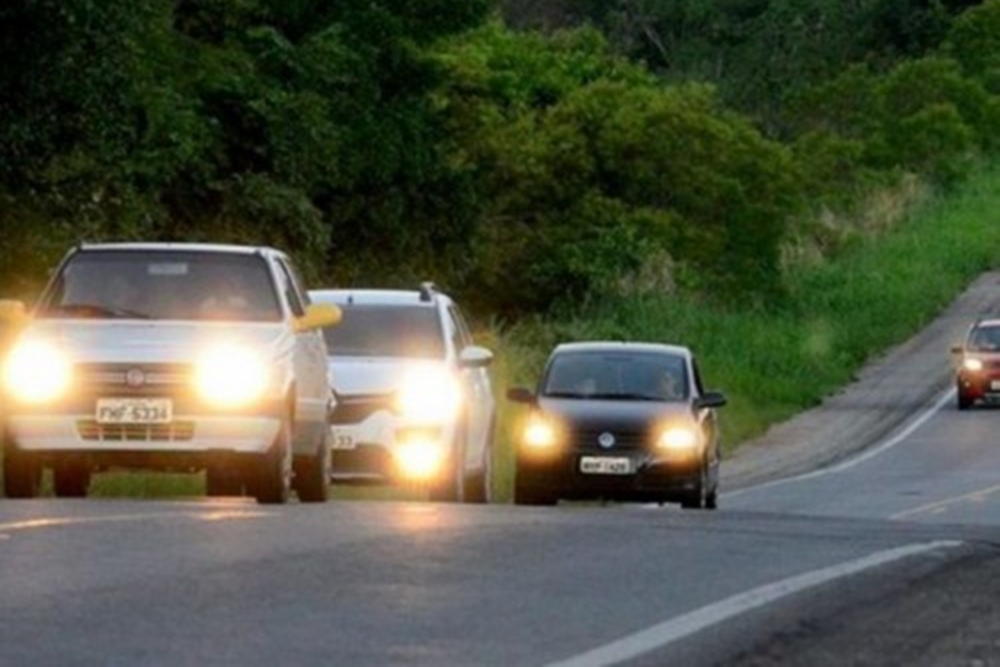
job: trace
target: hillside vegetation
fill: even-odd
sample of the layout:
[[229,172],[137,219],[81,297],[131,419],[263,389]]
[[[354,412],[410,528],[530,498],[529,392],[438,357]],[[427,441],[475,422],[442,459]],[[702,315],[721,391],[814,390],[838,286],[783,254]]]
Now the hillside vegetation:
[[[456,293],[482,317],[518,318],[610,294],[665,291],[689,298],[767,303],[785,291],[790,261],[802,257],[832,257],[855,233],[871,199],[915,179],[932,187],[949,187],[996,154],[1000,125],[1000,2],[730,0],[720,3],[637,0],[606,4],[586,0],[495,6],[488,0],[348,2],[317,0],[15,0],[0,7],[0,88],[0,282],[8,293],[30,295],[68,245],[81,240],[121,239],[234,241],[275,244],[297,255],[313,283],[401,285],[432,278]],[[522,13],[531,6],[562,21],[536,20]]]

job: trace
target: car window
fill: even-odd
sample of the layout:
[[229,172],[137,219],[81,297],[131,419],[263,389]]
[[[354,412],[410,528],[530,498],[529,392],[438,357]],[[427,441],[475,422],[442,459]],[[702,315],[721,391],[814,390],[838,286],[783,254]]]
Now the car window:
[[90,318],[267,321],[280,320],[281,313],[270,272],[263,258],[250,254],[141,250],[119,251],[94,251],[76,253],[62,266],[60,272],[40,301],[37,316],[44,318],[86,317]]
[[558,354],[551,360],[543,381],[542,395],[576,398],[622,398],[656,400],[683,400],[689,396],[690,390],[683,356],[674,354],[631,352],[566,352]]
[[987,352],[1000,350],[1000,327],[991,327],[978,327],[974,329],[970,337],[969,345],[969,349],[973,351]]
[[445,353],[443,334],[436,310],[428,306],[372,306],[348,304],[341,306],[342,318],[336,326],[324,328],[323,332],[329,354],[336,356],[354,356],[443,358]]
[[308,293],[302,288],[302,284],[294,268],[284,261],[280,259],[277,263],[279,267],[279,279],[281,283],[281,288],[287,300],[292,311],[295,316],[301,316],[305,314],[305,309],[308,302]]
[[452,321],[454,333],[453,338],[453,342],[455,349],[459,352],[467,346],[472,344],[472,336],[460,311],[453,304],[448,307],[449,315]]

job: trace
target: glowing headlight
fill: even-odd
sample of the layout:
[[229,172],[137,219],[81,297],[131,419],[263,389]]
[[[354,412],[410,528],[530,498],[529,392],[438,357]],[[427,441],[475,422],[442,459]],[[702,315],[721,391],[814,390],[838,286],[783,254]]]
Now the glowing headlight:
[[195,382],[201,397],[211,403],[225,407],[233,407],[250,403],[260,398],[266,390],[268,378],[267,369],[257,354],[246,348],[238,346],[221,346],[211,349],[204,354],[197,364]]
[[32,403],[42,403],[56,399],[66,392],[71,382],[71,365],[66,356],[51,344],[35,341],[25,341],[12,349],[6,360],[3,370],[3,380],[6,391],[11,395],[22,401]]
[[413,369],[406,375],[397,395],[396,407],[406,417],[422,421],[435,422],[447,421],[455,417],[461,403],[461,389],[458,379],[444,368],[436,367],[419,367]]
[[661,435],[658,443],[660,447],[673,452],[682,453],[689,453],[694,450],[698,443],[698,437],[695,431],[686,427],[669,427]]
[[975,372],[982,370],[983,364],[981,360],[977,358],[967,358],[963,361],[964,369]]
[[538,415],[533,415],[525,426],[523,437],[524,444],[528,447],[534,449],[546,449],[555,445],[556,441],[556,434],[553,425],[543,417]]
[[404,477],[414,480],[425,480],[435,477],[440,471],[444,463],[445,453],[439,439],[430,434],[414,434],[405,437],[396,448],[394,453],[399,470]]

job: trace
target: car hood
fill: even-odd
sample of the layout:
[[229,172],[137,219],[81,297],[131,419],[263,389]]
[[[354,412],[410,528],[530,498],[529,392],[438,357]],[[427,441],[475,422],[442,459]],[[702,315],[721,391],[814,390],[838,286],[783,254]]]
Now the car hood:
[[337,394],[342,396],[390,394],[398,390],[409,373],[415,368],[435,368],[446,369],[447,365],[442,361],[406,358],[372,357],[328,357],[328,368],[332,386]]
[[694,419],[689,402],[675,402],[626,400],[548,398],[540,397],[538,403],[540,408],[545,414],[553,416],[577,429],[589,430],[594,429],[614,430],[618,429],[634,431],[647,429],[668,420],[677,419]]
[[289,353],[293,344],[293,334],[282,323],[212,322],[150,322],[35,320],[21,335],[22,339],[45,340],[65,352],[78,362],[122,363],[140,361],[150,363],[181,363],[193,361],[206,349],[221,344],[233,344],[244,345],[274,357]]

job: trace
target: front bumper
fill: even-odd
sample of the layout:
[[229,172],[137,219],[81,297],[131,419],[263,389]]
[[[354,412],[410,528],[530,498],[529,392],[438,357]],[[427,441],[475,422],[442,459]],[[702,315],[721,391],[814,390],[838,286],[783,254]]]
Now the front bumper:
[[961,395],[970,400],[1000,400],[1000,369],[992,369],[978,372],[965,371],[958,374],[956,383],[957,389]]
[[[522,488],[536,490],[565,500],[596,499],[649,502],[672,501],[696,491],[702,479],[700,457],[676,457],[668,458],[645,452],[633,452],[609,454],[605,452],[574,451],[552,456],[527,455],[522,452],[517,457],[517,485]],[[618,461],[628,459],[627,473],[616,463],[604,466],[599,464],[601,459]]]
[[[433,482],[445,468],[453,455],[455,424],[431,424],[409,421],[387,409],[377,409],[357,421],[349,422],[335,412],[331,426],[332,474],[334,481],[346,483],[397,484],[409,482]],[[427,450],[425,457],[436,461],[426,461],[429,467],[424,467],[407,452],[415,443]]]

